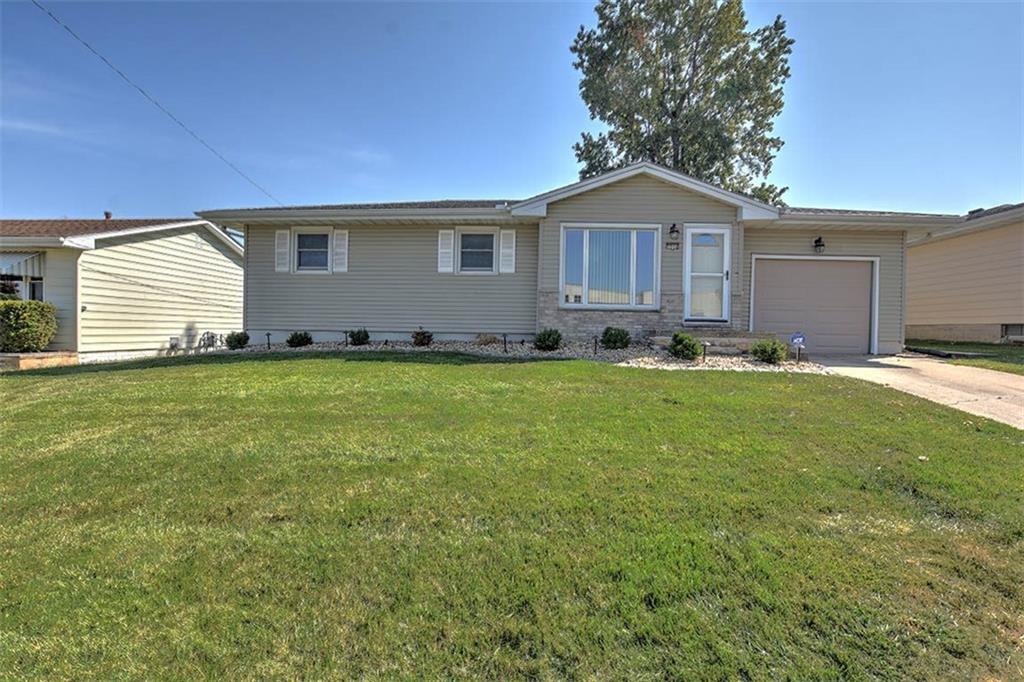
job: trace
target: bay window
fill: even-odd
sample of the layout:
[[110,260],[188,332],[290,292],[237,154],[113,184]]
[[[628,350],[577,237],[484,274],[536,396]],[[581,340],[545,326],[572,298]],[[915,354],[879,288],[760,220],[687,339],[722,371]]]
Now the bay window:
[[658,284],[659,269],[658,228],[651,226],[587,226],[565,225],[562,232],[561,303],[562,307],[588,307],[654,309],[658,306]]

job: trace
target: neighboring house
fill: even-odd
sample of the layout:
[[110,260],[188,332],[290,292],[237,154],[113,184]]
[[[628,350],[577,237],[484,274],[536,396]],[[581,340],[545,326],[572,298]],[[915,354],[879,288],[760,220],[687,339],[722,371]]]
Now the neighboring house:
[[907,309],[907,337],[921,339],[997,342],[1007,338],[1024,336],[1024,203],[971,212],[956,226],[934,231],[908,242]]
[[221,334],[242,328],[243,249],[219,228],[202,219],[109,219],[101,220],[0,220],[0,278],[15,282],[23,297],[48,301],[57,307],[58,330],[49,350],[76,351],[82,361],[117,358],[185,350],[201,344],[203,333]]
[[376,338],[405,338],[420,325],[442,338],[462,338],[484,333],[526,337],[551,326],[571,338],[590,338],[609,326],[621,326],[640,337],[679,329],[767,331],[786,339],[794,332],[804,332],[810,353],[895,353],[903,346],[905,237],[907,229],[936,229],[958,222],[958,216],[817,209],[779,209],[650,163],[640,163],[520,201],[486,200],[329,205],[202,211],[202,218],[246,232],[244,327],[257,339],[269,331],[277,341],[293,330],[308,330],[318,339],[337,340],[344,331],[366,326]]

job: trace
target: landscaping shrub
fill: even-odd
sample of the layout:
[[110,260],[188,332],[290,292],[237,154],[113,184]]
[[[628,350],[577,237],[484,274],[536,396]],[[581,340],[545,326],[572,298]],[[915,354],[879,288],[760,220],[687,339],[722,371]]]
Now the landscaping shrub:
[[21,300],[21,298],[16,285],[12,281],[6,280],[0,280],[0,300]]
[[433,337],[432,333],[420,327],[420,328],[412,333],[412,345],[419,347],[423,347],[428,346],[432,343]]
[[755,342],[750,349],[750,354],[755,358],[763,362],[770,364],[778,364],[787,357],[788,351],[787,346],[779,340],[773,339],[766,339]]
[[562,341],[562,334],[556,329],[547,328],[540,331],[535,337],[534,346],[537,350],[546,351],[552,351],[560,348]]
[[606,327],[603,332],[600,342],[602,347],[606,349],[623,349],[629,346],[631,341],[631,337],[627,330],[615,327]]
[[350,345],[359,346],[369,344],[370,336],[368,331],[364,328],[353,330],[347,332],[349,343]]
[[298,331],[290,334],[285,342],[288,346],[293,348],[306,346],[312,344],[313,340],[310,334],[304,331]]
[[34,352],[43,350],[53,338],[57,331],[56,310],[53,304],[40,301],[0,300],[0,352]]
[[244,348],[248,345],[250,338],[248,334],[244,331],[233,332],[228,333],[225,338],[225,343],[229,349],[236,350]]
[[702,346],[695,338],[681,331],[677,331],[673,335],[668,347],[668,352],[674,357],[685,360],[693,360],[700,356],[702,352]]
[[492,334],[478,334],[475,339],[475,343],[478,345],[485,346],[497,344],[501,341],[498,337]]

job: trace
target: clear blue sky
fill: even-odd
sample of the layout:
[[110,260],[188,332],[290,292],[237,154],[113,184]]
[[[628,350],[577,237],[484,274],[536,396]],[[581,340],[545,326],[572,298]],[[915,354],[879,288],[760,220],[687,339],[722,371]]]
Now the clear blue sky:
[[[583,129],[596,129],[579,99],[569,46],[580,24],[593,24],[592,4],[467,3],[463,4],[205,3],[48,3],[59,16],[285,204],[441,198],[519,198],[576,180],[578,170],[570,147]],[[1024,6],[1020,3],[895,3],[748,2],[750,24],[759,26],[781,12],[795,41],[784,112],[776,127],[786,142],[770,180],[792,187],[786,197],[791,205],[955,212],[1024,199],[1024,43]],[[30,3],[0,2],[2,65],[0,152],[1,214],[7,217],[100,216],[104,209],[121,216],[189,215],[193,210],[272,203],[187,136]]]

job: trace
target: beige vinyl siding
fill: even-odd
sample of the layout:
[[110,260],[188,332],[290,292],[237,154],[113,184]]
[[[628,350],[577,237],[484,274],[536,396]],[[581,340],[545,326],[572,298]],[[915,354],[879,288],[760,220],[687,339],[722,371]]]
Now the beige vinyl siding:
[[[744,235],[742,266],[744,283],[749,283],[753,254],[773,255],[814,256],[813,239],[820,234],[826,242],[825,256],[858,256],[879,258],[879,298],[878,353],[898,353],[903,347],[903,287],[904,265],[904,231],[842,231],[834,229],[781,230],[772,228],[762,229],[747,226]],[[745,285],[733,312],[733,321],[737,327],[748,328],[750,309],[750,287]]]
[[456,229],[449,226],[343,226],[348,232],[348,272],[323,274],[274,272],[274,233],[291,225],[249,226],[246,232],[246,326],[248,330],[338,332],[361,327],[380,333],[407,333],[421,326],[437,334],[463,334],[488,333],[533,334],[536,326],[537,227],[530,225],[516,225],[516,273],[494,274],[438,273],[438,229]]
[[80,272],[81,328],[80,352],[147,351],[166,349],[172,336],[179,337],[183,345],[192,345],[205,332],[224,333],[242,328],[242,258],[202,228],[183,228],[178,230],[128,236],[97,241],[95,250],[85,252],[81,257]]
[[78,293],[77,288],[78,266],[81,250],[66,248],[68,249],[46,249],[44,255],[43,299],[51,303],[57,308],[57,333],[48,347],[49,350],[76,350],[78,343]]
[[[637,175],[548,205],[548,214],[541,222],[541,255],[538,288],[541,293],[557,293],[559,289],[559,263],[561,224],[567,222],[655,223],[662,225],[661,294],[681,294],[683,284],[683,271],[682,232],[685,223],[715,223],[731,225],[736,222],[737,212],[736,208],[693,192],[644,175]],[[679,251],[664,250],[664,243],[668,241],[668,229],[675,222],[681,231]],[[734,270],[739,268],[737,244],[742,244],[742,235],[734,228],[732,237]]]
[[909,247],[907,257],[907,325],[1024,324],[1024,222]]

